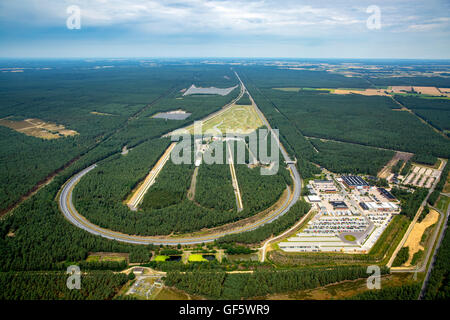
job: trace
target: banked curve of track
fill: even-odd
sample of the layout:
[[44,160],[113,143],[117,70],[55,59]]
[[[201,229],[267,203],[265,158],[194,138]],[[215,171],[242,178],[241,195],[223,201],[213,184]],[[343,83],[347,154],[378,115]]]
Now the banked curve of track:
[[77,211],[72,201],[72,193],[74,188],[81,178],[89,172],[98,166],[94,164],[75,175],[66,182],[62,188],[58,198],[59,207],[66,219],[76,226],[92,234],[104,237],[108,239],[135,244],[175,245],[179,244],[183,245],[205,243],[210,242],[229,234],[239,233],[253,230],[265,224],[272,222],[287,212],[298,199],[295,195],[299,192],[295,182],[293,192],[288,188],[288,193],[286,198],[281,206],[262,218],[250,224],[245,225],[241,227],[237,227],[228,231],[223,231],[202,236],[182,237],[141,236],[137,235],[130,235],[107,229],[98,226],[90,222]]

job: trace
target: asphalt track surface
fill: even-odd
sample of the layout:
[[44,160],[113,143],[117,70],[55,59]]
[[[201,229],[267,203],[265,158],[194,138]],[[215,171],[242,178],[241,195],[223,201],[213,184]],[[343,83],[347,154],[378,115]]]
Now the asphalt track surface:
[[[226,235],[240,233],[253,230],[273,221],[285,214],[299,199],[301,192],[301,179],[295,164],[290,163],[287,166],[293,180],[293,192],[288,188],[288,194],[282,205],[271,213],[252,223],[225,231],[220,231],[205,235],[179,236],[166,237],[162,236],[146,236],[130,235],[102,228],[90,222],[79,213],[74,206],[72,200],[72,193],[74,188],[81,178],[89,172],[98,166],[94,164],[71,177],[63,186],[58,197],[59,207],[66,219],[76,226],[92,234],[100,236],[109,239],[134,244],[176,245],[178,244],[185,245],[212,242]],[[271,130],[270,125],[249,94],[249,96],[264,124]],[[285,161],[290,161],[288,154],[277,138],[277,142]],[[245,88],[239,76],[236,74],[243,88]]]

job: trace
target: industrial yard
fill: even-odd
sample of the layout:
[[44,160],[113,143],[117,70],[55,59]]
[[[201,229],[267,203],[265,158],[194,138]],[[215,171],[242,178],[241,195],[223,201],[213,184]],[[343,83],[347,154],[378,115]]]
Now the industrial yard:
[[422,166],[414,164],[411,169],[411,170],[405,177],[399,176],[399,179],[402,179],[404,185],[411,185],[419,187],[424,187],[429,188],[432,186],[436,179],[439,179],[442,169],[442,168],[435,169],[430,167]]
[[297,233],[279,244],[279,248],[287,252],[333,252],[366,253],[370,250],[389,223],[393,216],[400,213],[400,207],[399,202],[390,192],[383,188],[370,186],[364,179],[358,176],[353,176],[328,174],[327,179],[319,180],[311,180],[306,186],[309,194],[305,197],[311,205],[315,213],[312,219]]

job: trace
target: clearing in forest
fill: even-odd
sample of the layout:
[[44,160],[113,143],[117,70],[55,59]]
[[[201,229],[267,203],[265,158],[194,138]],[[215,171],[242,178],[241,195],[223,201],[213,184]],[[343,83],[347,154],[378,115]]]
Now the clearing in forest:
[[197,181],[198,169],[200,167],[196,166],[193,173],[191,181],[190,187],[187,193],[187,198],[192,201],[194,201],[195,197],[196,179]]
[[67,136],[71,136],[79,134],[76,131],[67,129],[62,125],[58,125],[53,123],[43,121],[39,119],[27,119],[20,121],[11,120],[5,119],[0,119],[0,125],[4,126],[26,135],[49,140],[52,139],[56,139]]
[[191,95],[196,94],[220,95],[224,96],[229,94],[231,92],[236,88],[239,86],[237,85],[232,87],[226,88],[206,87],[208,88],[201,87],[197,87],[193,84],[184,92],[183,96]]
[[108,113],[99,112],[95,111],[91,111],[93,112],[89,112],[94,115],[107,116],[112,116],[112,114]]
[[398,161],[403,160],[405,163],[414,155],[411,153],[397,151],[394,155],[393,157],[378,174],[377,177],[386,179],[389,175],[391,172],[392,167],[396,165]]
[[[263,124],[254,107],[250,105],[233,105],[233,106],[202,123],[202,133],[212,130],[214,133],[218,129],[223,134],[228,133],[226,132],[248,134],[263,126]],[[194,133],[194,127],[190,125],[187,129],[191,135]]]
[[431,209],[429,213],[426,216],[420,223],[416,223],[410,233],[405,243],[404,247],[409,247],[409,257],[404,266],[410,266],[413,258],[414,254],[420,250],[424,250],[424,247],[420,244],[423,234],[426,229],[434,224],[438,221],[439,217],[439,213],[435,210]]

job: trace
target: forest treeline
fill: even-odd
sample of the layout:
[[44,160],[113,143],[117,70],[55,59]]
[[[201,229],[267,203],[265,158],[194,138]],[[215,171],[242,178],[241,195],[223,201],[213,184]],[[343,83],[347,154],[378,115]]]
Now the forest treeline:
[[0,300],[108,300],[114,297],[128,280],[127,274],[115,273],[109,271],[92,271],[86,274],[82,273],[81,277],[80,290],[76,289],[72,290],[68,289],[66,283],[69,275],[63,272],[54,272],[43,271],[39,272],[22,272],[18,273],[12,272],[0,272]]
[[368,290],[348,298],[348,300],[417,300],[420,292],[421,287],[420,283],[412,283],[410,284],[406,284],[399,286],[388,287],[384,287],[378,290]]
[[396,95],[395,98],[397,100],[409,109],[413,110],[417,115],[425,120],[435,127],[443,131],[450,130],[450,100],[446,99],[426,99],[419,97],[404,95]]
[[447,180],[448,174],[449,176],[450,166],[448,162],[447,162],[442,172],[438,182],[434,190],[430,195],[427,201],[430,205],[434,206],[440,195],[440,194],[443,190]]
[[428,281],[426,285],[426,289],[424,298],[428,300],[448,300],[450,297],[450,263],[449,265],[450,257],[450,234],[447,222],[447,227],[445,230],[445,234],[443,238],[440,246],[438,250],[432,270]]
[[273,235],[277,235],[290,227],[300,220],[310,209],[310,204],[304,201],[300,200],[291,207],[287,213],[273,221],[262,226],[254,230],[245,232],[228,235],[218,239],[216,243],[222,244],[233,243],[237,243],[250,244],[259,242],[264,240],[268,238]]
[[428,189],[424,188],[418,188],[412,192],[398,188],[394,188],[390,191],[396,198],[400,200],[401,206],[401,214],[405,215],[411,220],[413,219],[422,203],[428,193]]
[[337,173],[364,174],[375,176],[393,156],[394,152],[389,150],[385,150],[359,145],[347,143],[341,143],[330,141],[322,141],[319,139],[312,139],[310,140],[319,152],[314,155],[311,160],[316,163],[317,163],[331,171]]
[[[268,294],[286,292],[314,288],[345,280],[351,280],[369,277],[365,267],[336,267],[332,268],[309,268],[289,270],[265,271],[256,271],[252,273],[240,274],[232,274],[218,271],[210,272],[204,271],[180,273],[181,272],[168,272],[166,279],[165,284],[169,286],[174,286],[189,293],[195,294],[215,299],[236,299],[264,296]],[[387,269],[383,268],[381,273],[386,273]]]

